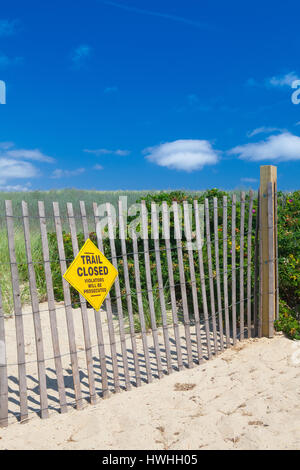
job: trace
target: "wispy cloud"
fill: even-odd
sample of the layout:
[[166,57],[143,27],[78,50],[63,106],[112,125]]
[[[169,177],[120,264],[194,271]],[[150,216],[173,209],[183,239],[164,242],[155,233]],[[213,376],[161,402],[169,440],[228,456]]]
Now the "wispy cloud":
[[198,95],[194,93],[190,93],[185,96],[185,103],[174,108],[173,109],[177,112],[191,112],[189,111],[198,112],[211,112],[213,111],[217,113],[222,112],[228,113],[237,112],[238,108],[225,104],[223,98],[219,97],[212,99],[209,103],[205,103]]
[[4,19],[0,19],[0,37],[13,35],[17,32],[17,28],[19,24],[19,20],[16,19],[12,20]]
[[158,12],[150,10],[142,9],[108,0],[98,0],[105,4],[113,6],[118,8],[136,13],[152,16],[163,18],[183,23],[203,29],[207,30],[211,30],[212,26],[206,23],[189,19],[181,16],[172,15],[172,14]]
[[103,166],[98,164],[96,164],[96,166],[95,164],[93,168],[96,170],[103,170]]
[[188,104],[190,107],[200,111],[210,111],[214,108],[210,105],[209,105],[201,103],[200,99],[199,98],[197,94],[192,93],[187,95],[187,100]]
[[271,86],[274,87],[284,87],[288,86],[290,87],[295,80],[299,80],[299,76],[296,74],[297,73],[293,71],[280,76],[274,76],[266,80],[266,84]]
[[247,134],[248,137],[252,137],[259,134],[264,133],[269,134],[267,133],[280,132],[285,132],[285,129],[272,127],[266,127],[262,126],[262,127],[257,128],[252,131],[247,133]]
[[14,185],[10,185],[2,184],[0,180],[0,191],[5,192],[25,192],[30,191],[31,184],[29,183],[25,185],[20,185],[18,184]]
[[0,142],[0,152],[1,150],[2,149],[6,150],[13,147],[14,147],[14,143],[9,141],[5,142]]
[[0,142],[0,157],[11,158],[17,159],[30,160],[42,162],[53,163],[55,160],[51,157],[43,153],[38,149],[20,149],[14,148],[14,142]]
[[278,89],[286,87],[291,87],[293,82],[296,80],[299,80],[299,77],[295,71],[292,71],[285,74],[273,76],[259,81],[252,77],[248,79],[245,83],[246,86],[251,87],[274,88],[278,88]]
[[242,181],[246,183],[254,183],[258,182],[258,179],[254,178],[246,177],[242,177],[241,180]]
[[249,77],[245,83],[245,85],[251,87],[256,87],[261,85],[253,78],[251,76],[250,79]]
[[199,103],[199,99],[197,95],[193,93],[187,95],[187,100],[190,105],[198,105]]
[[89,45],[83,44],[76,47],[72,53],[71,58],[73,65],[77,68],[81,68],[85,63],[91,54],[91,48]]
[[51,176],[51,178],[55,179],[66,178],[77,176],[85,172],[85,168],[79,168],[77,169],[72,170],[56,169],[54,170]]
[[87,153],[93,154],[97,156],[104,155],[109,155],[126,156],[130,154],[131,152],[127,150],[122,150],[120,149],[116,150],[112,150],[101,148],[103,149],[93,149],[95,150],[87,149],[82,150]]
[[229,154],[236,155],[241,159],[255,162],[262,161],[295,161],[300,160],[300,137],[299,137],[288,132],[285,132],[278,135],[274,135],[270,136],[265,140],[260,141],[256,143],[250,143],[243,145],[234,147],[234,148],[228,151]]
[[23,63],[23,58],[21,57],[9,57],[6,55],[0,52],[0,67],[1,69],[5,69],[11,66],[15,66],[19,65]]
[[110,86],[112,87],[107,87],[104,89],[104,93],[107,94],[112,94],[118,92],[119,90],[117,86]]
[[213,149],[211,143],[206,140],[178,140],[171,142],[165,143],[152,147],[147,148],[142,152],[146,155],[146,159],[158,165],[172,169],[180,170],[189,172],[202,169],[206,165],[213,165],[218,162],[219,152]]

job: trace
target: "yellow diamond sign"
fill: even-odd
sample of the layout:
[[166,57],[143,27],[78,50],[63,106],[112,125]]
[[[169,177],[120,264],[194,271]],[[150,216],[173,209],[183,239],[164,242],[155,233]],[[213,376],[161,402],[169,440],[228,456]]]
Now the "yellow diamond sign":
[[77,256],[67,270],[63,277],[87,300],[94,309],[98,311],[112,286],[118,274],[117,270],[101,252],[91,240],[88,238],[84,245],[79,252]]

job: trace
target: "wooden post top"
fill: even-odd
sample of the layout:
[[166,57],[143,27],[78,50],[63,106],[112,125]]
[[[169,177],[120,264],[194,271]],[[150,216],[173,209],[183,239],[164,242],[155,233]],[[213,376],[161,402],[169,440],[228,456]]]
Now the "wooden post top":
[[261,185],[265,182],[276,181],[277,177],[277,167],[273,165],[263,165],[261,166],[260,167],[260,171]]

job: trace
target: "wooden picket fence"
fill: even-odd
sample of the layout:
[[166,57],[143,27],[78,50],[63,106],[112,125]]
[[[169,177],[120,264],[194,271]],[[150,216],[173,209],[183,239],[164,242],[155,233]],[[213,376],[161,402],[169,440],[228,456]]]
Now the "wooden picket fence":
[[[80,201],[78,214],[71,203],[67,204],[67,229],[62,220],[59,204],[54,201],[52,214],[46,214],[43,201],[38,203],[38,217],[29,213],[26,202],[22,202],[22,216],[14,215],[12,201],[6,201],[5,210],[14,310],[13,315],[7,315],[3,309],[0,290],[0,421],[2,427],[17,419],[23,422],[37,412],[41,418],[47,418],[51,409],[66,413],[70,407],[82,408],[86,402],[93,403],[123,389],[129,390],[178,370],[200,364],[246,338],[261,336],[264,319],[263,306],[263,271],[265,264],[271,277],[268,286],[268,299],[270,303],[269,324],[274,320],[273,304],[277,309],[278,299],[277,259],[274,255],[276,248],[276,232],[267,259],[263,259],[263,230],[267,231],[268,241],[273,237],[276,224],[276,189],[274,182],[268,184],[268,192],[257,199],[252,192],[241,192],[240,197],[205,200],[202,221],[199,202],[195,200],[191,206],[173,201],[171,219],[166,201],[160,207],[154,202],[148,210],[144,200],[141,205],[141,239],[133,231],[132,238],[126,237],[122,201],[118,206],[118,230],[116,235],[110,203],[106,205],[109,241],[103,239],[101,230],[95,230],[100,219],[96,202],[87,216],[85,203]],[[63,275],[72,260],[65,256],[66,231],[71,240],[74,258],[79,250],[79,233],[83,234],[82,243],[93,234],[100,250],[109,258],[120,274],[100,311],[94,311],[81,295],[75,305],[69,284],[62,278],[63,302],[56,300],[56,285],[53,278],[53,265],[58,262]],[[27,265],[31,305],[22,305],[19,272],[20,262]],[[33,259],[31,245],[31,225],[38,221],[42,251],[42,263]],[[15,224],[22,219],[26,260],[17,260],[15,241]],[[58,258],[51,260],[49,244],[49,224],[54,224]],[[46,280],[46,293],[44,301],[39,300],[37,277],[40,270]],[[263,196],[267,199],[268,223],[264,230],[262,203]]]

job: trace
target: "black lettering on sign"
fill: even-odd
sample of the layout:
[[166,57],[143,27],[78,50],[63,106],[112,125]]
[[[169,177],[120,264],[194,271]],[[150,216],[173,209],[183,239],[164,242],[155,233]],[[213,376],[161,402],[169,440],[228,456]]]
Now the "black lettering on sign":
[[108,273],[108,268],[105,266],[89,266],[88,268],[86,267],[78,267],[77,270],[77,275],[80,277],[84,277],[89,276],[89,277],[102,275],[100,276],[107,275]]
[[95,255],[91,254],[91,256],[89,255],[81,255],[82,260],[84,265],[87,264],[91,265],[96,264],[103,264],[99,255]]

